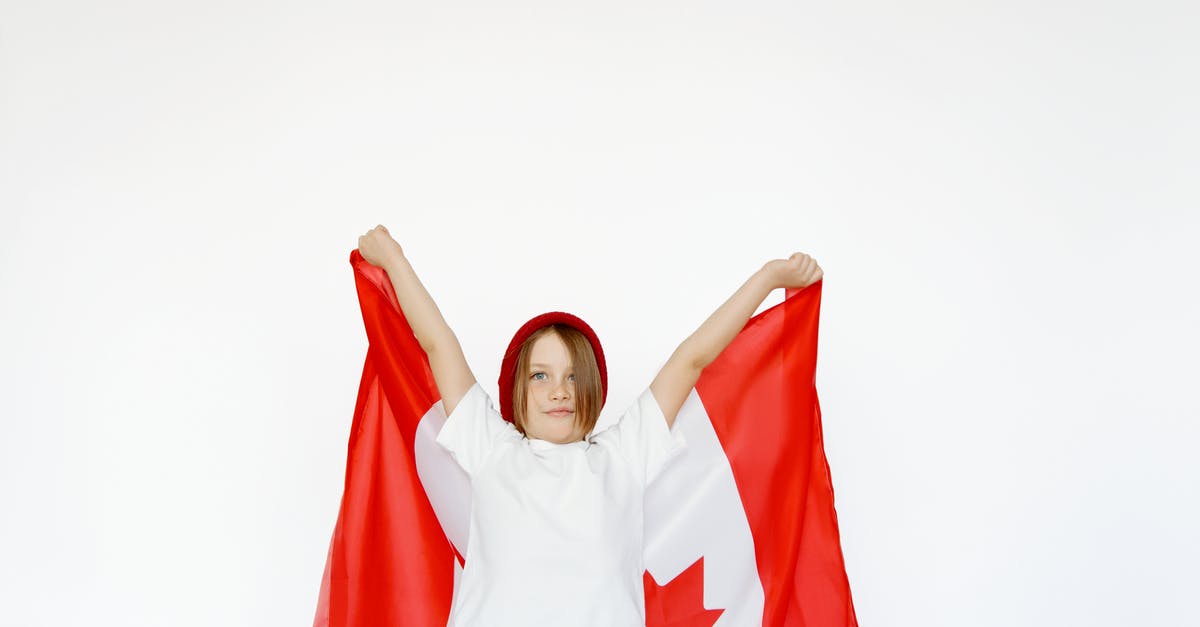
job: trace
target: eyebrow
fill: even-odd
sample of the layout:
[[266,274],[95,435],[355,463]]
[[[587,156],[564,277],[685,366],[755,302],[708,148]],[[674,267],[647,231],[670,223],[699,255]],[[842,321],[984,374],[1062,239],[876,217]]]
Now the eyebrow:
[[540,363],[533,363],[529,365],[532,368],[538,368],[549,369],[550,367],[549,365]]

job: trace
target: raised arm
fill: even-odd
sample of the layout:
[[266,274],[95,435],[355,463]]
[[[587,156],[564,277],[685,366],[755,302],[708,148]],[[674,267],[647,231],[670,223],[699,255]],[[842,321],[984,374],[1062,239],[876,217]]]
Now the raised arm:
[[404,255],[400,246],[380,224],[359,238],[359,251],[367,262],[385,269],[396,293],[401,309],[422,348],[428,356],[435,381],[441,395],[445,413],[449,415],[476,381],[467,363],[458,339],[444,319],[440,311]]
[[753,275],[688,338],[683,341],[657,375],[650,387],[666,419],[668,426],[672,426],[679,410],[697,381],[704,367],[713,362],[743,328],[758,307],[772,290],[779,287],[804,288],[822,279],[823,272],[814,259],[804,253],[795,253],[788,258],[769,261]]

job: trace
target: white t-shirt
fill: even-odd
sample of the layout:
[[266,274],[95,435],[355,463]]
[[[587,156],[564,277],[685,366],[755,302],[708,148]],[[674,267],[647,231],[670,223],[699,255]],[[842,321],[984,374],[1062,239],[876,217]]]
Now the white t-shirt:
[[560,627],[644,627],[645,621],[643,582],[643,495],[645,487],[685,445],[682,433],[669,430],[657,402],[648,388],[613,426],[580,442],[561,444],[526,438],[496,410],[489,397],[476,382],[450,414],[436,440],[450,452],[471,478],[471,517],[464,569],[453,603],[449,627],[529,627],[542,624]]

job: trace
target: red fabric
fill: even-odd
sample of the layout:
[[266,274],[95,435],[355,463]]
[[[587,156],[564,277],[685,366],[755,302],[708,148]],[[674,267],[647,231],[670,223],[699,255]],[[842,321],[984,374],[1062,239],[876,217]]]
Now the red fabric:
[[857,625],[841,550],[830,474],[823,446],[819,405],[814,385],[822,281],[799,291],[789,291],[784,302],[752,318],[719,357],[703,371],[696,388],[729,460],[754,538],[757,564],[765,595],[763,625],[795,627],[849,627]]
[[400,310],[386,271],[366,263],[356,249],[350,257],[369,343],[349,440],[344,493],[330,548],[314,623],[316,627],[356,627],[445,625],[449,615],[452,591],[454,550],[441,528],[417,476],[412,445],[419,420],[439,398],[428,361]]
[[[774,627],[857,627],[841,551],[830,476],[823,448],[819,407],[814,384],[821,282],[798,292],[790,292],[784,302],[754,317],[721,355],[704,370],[696,389],[729,460],[754,540],[756,563],[766,598],[762,624]],[[420,483],[414,463],[413,444],[418,421],[439,399],[425,355],[402,316],[387,274],[353,251],[350,257],[370,346],[364,367],[348,447],[345,489],[327,560],[314,625],[318,627],[441,626],[447,623],[453,588],[454,549],[444,535]],[[658,583],[646,575],[647,624],[686,627],[710,627],[720,614],[702,607],[703,561],[669,582]]]
[[660,586],[648,572],[643,573],[644,594],[646,601],[646,627],[712,627],[724,612],[720,609],[707,609],[703,607],[704,575],[703,556],[692,565],[666,584]]

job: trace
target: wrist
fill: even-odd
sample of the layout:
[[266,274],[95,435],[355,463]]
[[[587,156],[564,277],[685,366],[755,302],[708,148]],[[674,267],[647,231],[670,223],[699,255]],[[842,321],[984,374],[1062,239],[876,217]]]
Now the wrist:
[[397,252],[385,260],[382,266],[391,276],[397,270],[403,271],[406,270],[411,270],[411,266],[402,252]]
[[769,291],[784,285],[781,279],[781,270],[780,266],[784,261],[776,258],[765,263],[751,279],[758,281]]

